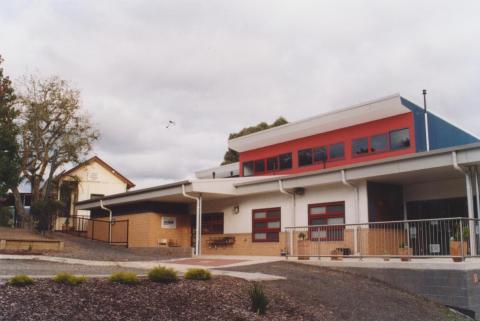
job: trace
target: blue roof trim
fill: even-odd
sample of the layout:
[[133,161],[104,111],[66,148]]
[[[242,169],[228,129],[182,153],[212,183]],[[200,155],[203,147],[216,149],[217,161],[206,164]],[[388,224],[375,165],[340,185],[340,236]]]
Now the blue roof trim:
[[[434,114],[428,112],[429,137],[431,150],[479,142],[479,139],[466,132],[460,128],[448,122]],[[425,124],[423,108],[401,97],[401,103],[413,112],[414,120],[416,151],[419,152],[426,151]]]

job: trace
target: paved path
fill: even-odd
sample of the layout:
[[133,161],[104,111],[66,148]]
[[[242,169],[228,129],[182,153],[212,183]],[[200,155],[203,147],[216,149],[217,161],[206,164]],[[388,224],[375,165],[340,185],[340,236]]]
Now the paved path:
[[[151,261],[124,262],[112,261],[101,261],[74,259],[68,258],[37,255],[0,255],[0,278],[7,278],[19,273],[23,273],[31,275],[48,276],[54,275],[59,272],[67,272],[75,274],[90,275],[107,275],[117,271],[133,271],[141,274],[145,274],[147,270],[160,265],[173,268],[178,271],[181,275],[191,268],[201,268],[210,269],[212,266],[186,264],[181,264],[181,261],[175,260]],[[247,264],[255,264],[266,261],[244,260],[230,260],[222,258],[222,262],[226,264],[220,266],[214,265],[217,269],[211,271],[215,275],[221,275],[241,278],[246,280],[263,281],[278,280],[285,279],[284,277],[263,273],[251,272],[229,271],[225,271],[221,269],[226,267],[243,266]],[[214,261],[214,258],[209,257],[208,261]]]

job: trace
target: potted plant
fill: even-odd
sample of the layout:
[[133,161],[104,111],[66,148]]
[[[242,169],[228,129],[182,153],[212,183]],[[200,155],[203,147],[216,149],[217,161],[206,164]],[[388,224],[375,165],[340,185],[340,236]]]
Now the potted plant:
[[[450,250],[450,254],[454,262],[460,262],[463,260],[463,256],[467,255],[468,247],[468,241],[470,234],[469,227],[464,227],[462,232],[460,231],[460,227],[457,227],[453,235],[450,239],[450,245],[449,243]],[[461,232],[463,235],[463,243],[462,241],[462,237]]]
[[390,259],[389,255],[391,254],[387,251],[384,251],[383,258],[384,261],[389,261]]
[[308,239],[307,235],[303,232],[300,232],[297,236],[298,240],[297,245],[298,243],[298,259],[303,260],[308,260],[309,258],[309,256],[307,254],[309,247]]
[[410,256],[413,254],[412,250],[405,241],[401,241],[403,242],[400,242],[398,252],[401,257],[401,261],[409,261],[411,260]]

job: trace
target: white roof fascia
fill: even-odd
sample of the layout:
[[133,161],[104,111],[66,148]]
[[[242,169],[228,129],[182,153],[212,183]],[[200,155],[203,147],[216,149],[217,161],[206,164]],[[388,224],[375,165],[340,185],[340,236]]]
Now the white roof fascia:
[[408,108],[402,105],[399,94],[395,94],[389,96],[346,108],[337,110],[308,118],[295,122],[272,128],[248,135],[229,140],[228,144],[230,148],[238,152],[242,152],[276,144],[318,134],[369,122],[410,112]]
[[212,173],[215,172],[217,177],[219,178],[226,177],[230,176],[230,172],[233,172],[234,176],[239,174],[239,164],[237,161],[236,163],[226,164],[228,165],[223,165],[206,169],[197,171],[195,172],[195,176],[199,179],[203,179],[212,178]]

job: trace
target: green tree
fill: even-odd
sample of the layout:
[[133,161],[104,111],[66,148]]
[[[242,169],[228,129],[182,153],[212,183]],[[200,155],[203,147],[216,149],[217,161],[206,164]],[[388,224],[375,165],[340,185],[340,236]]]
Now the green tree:
[[[247,135],[264,130],[275,127],[283,125],[289,123],[286,119],[282,117],[278,117],[272,124],[267,124],[266,122],[262,122],[254,126],[246,127],[236,133],[230,133],[229,139],[232,139]],[[231,149],[228,149],[224,156],[224,159],[221,165],[225,165],[237,162],[239,161],[239,153]]]
[[18,116],[18,112],[15,108],[16,97],[9,77],[5,76],[1,67],[3,61],[0,55],[0,197],[5,195],[8,190],[18,184],[19,173],[18,145],[16,139],[18,132],[18,127],[15,122]]
[[[24,79],[22,85],[18,91],[18,104],[20,112],[19,158],[21,171],[19,178],[27,180],[30,184],[32,195],[32,205],[38,202],[43,202],[47,201],[53,188],[58,172],[63,165],[71,163],[79,163],[88,153],[92,147],[92,143],[99,138],[98,130],[94,129],[87,114],[82,111],[80,101],[80,92],[72,87],[64,80],[54,77],[42,79],[33,76]],[[24,216],[25,212],[20,200],[20,194],[18,188],[13,188],[17,212]],[[36,207],[40,210],[50,210],[56,207],[41,203]],[[44,215],[37,213],[37,217]]]

